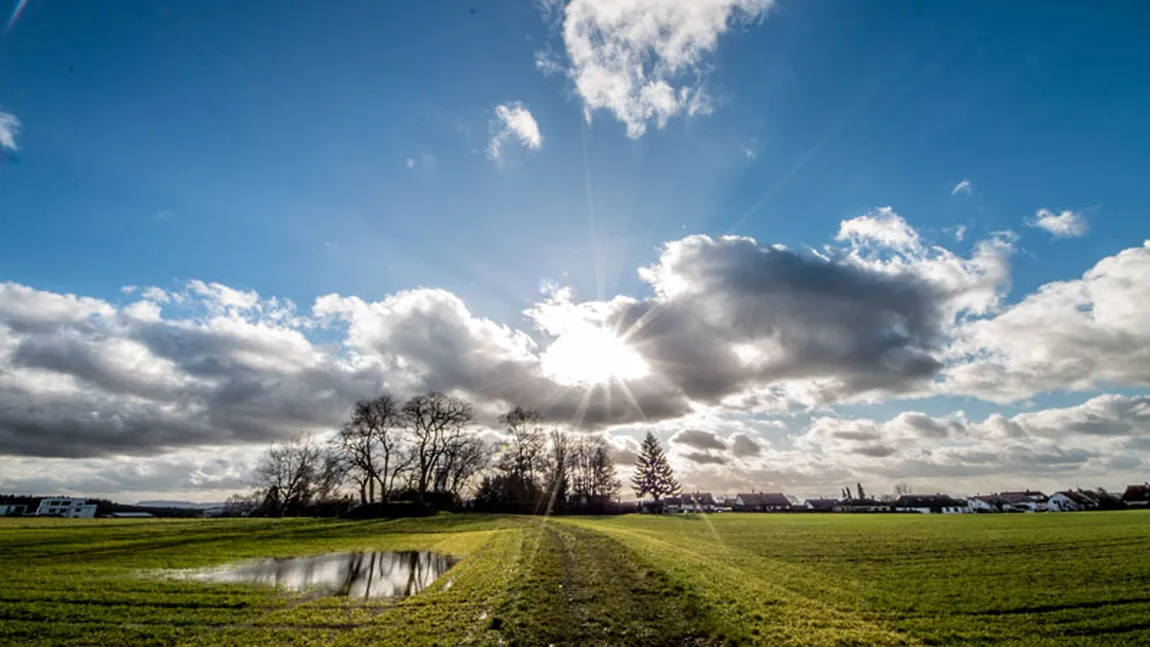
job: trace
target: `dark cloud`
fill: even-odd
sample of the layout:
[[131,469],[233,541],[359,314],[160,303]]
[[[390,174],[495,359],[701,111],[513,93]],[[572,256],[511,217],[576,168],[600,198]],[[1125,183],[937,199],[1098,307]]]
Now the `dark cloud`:
[[705,465],[711,464],[720,465],[724,465],[728,463],[729,459],[723,456],[702,452],[691,452],[683,454],[683,458],[694,463]]
[[712,432],[697,430],[683,430],[671,437],[670,442],[687,446],[699,450],[726,450],[727,446],[725,442],[719,438]]
[[653,366],[693,400],[714,402],[750,387],[788,379],[822,379],[821,396],[828,400],[871,391],[900,392],[925,385],[943,366],[934,355],[942,339],[944,292],[913,274],[890,274],[805,254],[760,246],[750,239],[695,236],[668,244],[659,262],[643,273],[661,296],[652,300],[624,304],[611,320],[616,329],[622,330]]
[[757,456],[761,453],[761,445],[757,442],[745,434],[740,434],[732,435],[731,449],[734,456],[739,458]]

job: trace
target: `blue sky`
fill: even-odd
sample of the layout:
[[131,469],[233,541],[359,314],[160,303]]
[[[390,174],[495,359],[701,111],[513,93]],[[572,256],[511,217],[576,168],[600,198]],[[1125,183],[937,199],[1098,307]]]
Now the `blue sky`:
[[[335,293],[373,303],[412,288],[439,288],[460,298],[474,316],[525,331],[547,347],[525,310],[547,297],[544,285],[567,286],[573,303],[653,295],[636,270],[659,261],[664,243],[692,234],[745,236],[798,251],[833,243],[843,222],[888,205],[922,238],[967,259],[997,232],[1012,231],[1009,291],[985,316],[1009,307],[1051,281],[1074,280],[1103,259],[1140,246],[1145,238],[1150,164],[1150,61],[1144,33],[1150,10],[1141,3],[998,5],[713,0],[713,4],[756,7],[731,19],[672,82],[707,93],[709,110],[646,121],[639,137],[608,109],[592,109],[579,88],[563,26],[572,8],[531,2],[445,2],[435,12],[420,3],[187,2],[58,4],[29,0],[0,39],[0,111],[16,117],[15,147],[0,157],[0,279],[49,293],[84,295],[124,308],[137,299],[122,286],[156,286],[176,293],[195,280],[292,300],[307,311],[318,296]],[[1104,392],[1140,398],[1142,377],[1090,375],[1057,388],[1034,387],[1018,398],[944,390],[928,399],[914,392],[829,404],[839,415],[890,418],[908,406],[939,417],[960,408],[973,418],[1045,407],[1069,407]],[[490,152],[499,106],[522,105],[541,135],[536,149],[510,134],[497,161]],[[1059,236],[1031,225],[1041,208],[1087,222],[1085,235]],[[316,344],[338,338],[336,332],[308,332]],[[557,68],[545,75],[540,56]]]

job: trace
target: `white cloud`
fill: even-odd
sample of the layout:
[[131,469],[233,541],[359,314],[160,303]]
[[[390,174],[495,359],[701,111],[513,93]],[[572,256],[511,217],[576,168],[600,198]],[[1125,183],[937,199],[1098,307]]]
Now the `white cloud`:
[[413,169],[416,165],[416,160],[413,158],[407,158],[405,162],[407,168],[409,169]]
[[896,249],[919,249],[920,245],[918,234],[909,224],[889,207],[881,207],[869,213],[842,222],[835,240],[848,241],[857,246],[873,244]]
[[[1078,405],[1019,414],[1009,418],[994,413],[981,421],[969,421],[961,411],[941,418],[918,412],[905,412],[885,421],[862,418],[815,417],[793,440],[796,448],[867,481],[877,479],[886,484],[910,478],[934,484],[937,489],[953,491],[985,491],[1006,486],[1013,480],[1020,485],[1039,485],[1038,480],[1064,488],[1073,483],[1136,477],[1132,474],[1114,474],[1116,463],[1131,469],[1150,457],[1150,396],[1107,395],[1098,396]],[[994,483],[988,484],[987,477],[994,477]]]
[[962,242],[965,238],[967,231],[967,225],[958,225],[955,229],[955,237],[957,241]]
[[[712,102],[704,87],[707,57],[715,51],[719,37],[735,25],[755,20],[764,15],[774,0],[571,0],[562,11],[562,36],[566,53],[567,73],[583,103],[588,121],[595,110],[605,109],[626,126],[628,137],[641,137],[651,123],[661,129],[672,116],[710,114]],[[537,66],[547,73],[559,66],[551,57],[537,55]]]
[[1039,209],[1034,219],[1027,222],[1027,225],[1045,230],[1057,238],[1070,238],[1084,236],[1088,230],[1088,224],[1085,217],[1082,213],[1069,210],[1063,210],[1059,214],[1047,209]]
[[491,124],[491,138],[488,148],[488,153],[491,158],[498,163],[502,160],[503,146],[513,138],[517,139],[523,146],[531,150],[537,150],[542,147],[543,139],[536,121],[529,110],[520,102],[511,102],[497,106],[495,110],[495,118]]
[[[1050,480],[1123,474],[1150,457],[1150,405],[1145,396],[1105,395],[1071,407],[970,421],[960,413],[942,417],[910,412],[883,421],[828,416],[828,404],[947,393],[1008,402],[1047,392],[1150,386],[1150,242],[1103,259],[1079,279],[1047,284],[1015,304],[1004,303],[1014,238],[1006,232],[975,243],[968,258],[926,243],[908,222],[888,207],[842,222],[835,242],[815,252],[799,252],[741,237],[690,236],[664,244],[654,262],[638,271],[652,295],[579,302],[570,288],[554,286],[525,312],[534,330],[520,330],[477,315],[457,296],[441,289],[408,290],[371,302],[350,295],[326,294],[300,312],[292,302],[217,283],[190,281],[171,290],[145,286],[124,292],[127,305],[0,282],[0,454],[110,461],[91,468],[91,478],[109,478],[119,456],[147,456],[175,460],[198,448],[259,444],[304,430],[325,431],[338,425],[355,399],[389,390],[401,397],[433,388],[473,400],[485,422],[511,404],[537,408],[550,420],[608,431],[621,462],[634,453],[633,439],[652,429],[664,441],[684,483],[705,488],[818,488],[841,480],[968,479],[1015,474]],[[547,375],[541,359],[557,338],[590,323],[618,332],[651,369],[645,376],[595,390],[561,384]],[[803,411],[817,415],[803,428],[776,418]],[[33,482],[11,480],[13,460],[0,461],[1,484]]]
[[1029,296],[992,317],[965,322],[957,331],[952,351],[955,361],[945,372],[941,388],[948,392],[968,394],[994,401],[1013,401],[1051,390],[1089,390],[1109,384],[1150,387],[1150,240],[1141,247],[1127,249],[1103,259],[1076,280],[1047,283]]
[[0,148],[13,152],[19,149],[16,139],[21,129],[21,123],[15,115],[0,110]]
[[963,179],[952,188],[952,195],[956,195],[960,194],[969,195],[972,193],[972,186],[969,180]]

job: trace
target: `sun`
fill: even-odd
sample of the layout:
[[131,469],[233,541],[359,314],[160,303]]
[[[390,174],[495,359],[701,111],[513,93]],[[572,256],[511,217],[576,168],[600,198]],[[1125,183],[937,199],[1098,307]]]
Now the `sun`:
[[646,362],[638,352],[618,335],[594,325],[587,324],[568,331],[557,338],[541,355],[542,369],[546,375],[560,384],[571,385],[605,385],[613,379],[623,381],[641,378],[648,374],[649,368]]

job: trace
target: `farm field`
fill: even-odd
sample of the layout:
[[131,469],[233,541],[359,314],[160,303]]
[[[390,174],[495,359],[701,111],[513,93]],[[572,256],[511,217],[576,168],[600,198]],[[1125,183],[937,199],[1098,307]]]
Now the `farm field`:
[[[0,552],[4,573],[0,596],[0,644],[25,645],[545,645],[552,644],[977,645],[1150,645],[1150,512],[1027,515],[765,515],[739,514],[546,519],[508,516],[452,515],[394,521],[284,520],[0,520]],[[311,597],[247,585],[208,584],[161,577],[157,570],[201,567],[250,558],[309,555],[360,550],[428,550],[463,558],[422,593],[399,601]]]

